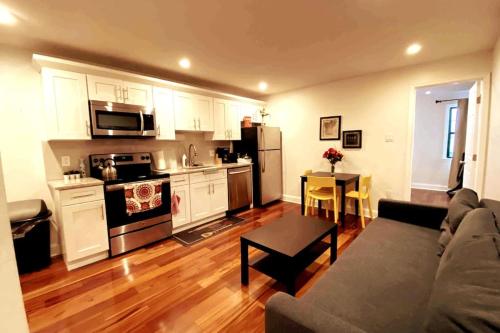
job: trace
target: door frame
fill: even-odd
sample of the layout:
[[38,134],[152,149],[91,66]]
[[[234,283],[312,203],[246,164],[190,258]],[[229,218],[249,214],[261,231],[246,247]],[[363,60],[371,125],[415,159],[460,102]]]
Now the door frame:
[[482,90],[481,95],[482,113],[478,119],[479,123],[477,126],[478,131],[477,135],[478,143],[477,159],[475,179],[477,192],[479,197],[484,196],[484,183],[486,167],[489,129],[491,88],[491,71],[481,76],[469,76],[459,77],[446,81],[433,81],[411,86],[410,90],[408,128],[407,149],[404,195],[404,200],[411,200],[411,190],[413,162],[413,158],[416,105],[416,90],[420,88],[449,84],[454,82],[473,81],[481,81]]

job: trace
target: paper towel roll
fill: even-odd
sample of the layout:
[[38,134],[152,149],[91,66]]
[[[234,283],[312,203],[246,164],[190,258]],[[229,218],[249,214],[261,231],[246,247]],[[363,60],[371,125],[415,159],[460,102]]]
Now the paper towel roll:
[[162,150],[153,152],[152,151],[153,167],[156,170],[162,170],[167,169],[167,166],[164,152],[165,151]]

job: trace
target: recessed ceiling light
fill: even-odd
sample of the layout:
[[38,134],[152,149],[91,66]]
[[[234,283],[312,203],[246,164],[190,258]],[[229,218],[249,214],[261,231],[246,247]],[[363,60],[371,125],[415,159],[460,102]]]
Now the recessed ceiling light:
[[263,91],[267,90],[268,86],[268,84],[266,82],[262,81],[261,81],[258,86],[259,88],[259,90]]
[[406,52],[409,55],[414,55],[420,52],[422,48],[422,46],[418,43],[413,43],[407,47]]
[[183,58],[179,60],[179,64],[182,68],[186,69],[190,68],[191,64],[189,59],[187,58]]
[[431,91],[429,90],[427,91],[425,91],[426,96],[427,95],[430,95],[431,93]]
[[0,24],[8,25],[12,25],[16,23],[17,21],[16,17],[14,15],[8,8],[1,6],[0,7]]

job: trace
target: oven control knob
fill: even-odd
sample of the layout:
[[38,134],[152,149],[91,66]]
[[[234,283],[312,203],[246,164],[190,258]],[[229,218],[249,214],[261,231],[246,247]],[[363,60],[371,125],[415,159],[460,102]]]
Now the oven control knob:
[[93,161],[95,163],[97,163],[99,160],[96,158],[94,158]]
[[148,156],[145,157],[147,161],[148,160],[151,158]]
[[146,159],[145,156],[141,156],[141,160],[145,160]]

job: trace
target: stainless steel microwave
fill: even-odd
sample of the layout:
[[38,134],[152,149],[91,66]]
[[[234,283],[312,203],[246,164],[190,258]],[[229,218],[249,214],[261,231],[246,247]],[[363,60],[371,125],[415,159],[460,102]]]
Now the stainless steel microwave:
[[98,101],[89,100],[92,137],[98,138],[111,137],[156,137],[156,122],[154,109],[136,105]]

